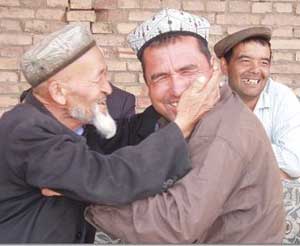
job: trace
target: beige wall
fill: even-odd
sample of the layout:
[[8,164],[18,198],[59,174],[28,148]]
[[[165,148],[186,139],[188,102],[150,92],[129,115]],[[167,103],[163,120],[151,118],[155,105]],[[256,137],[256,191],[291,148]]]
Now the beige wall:
[[85,22],[91,29],[98,43],[104,50],[110,72],[110,79],[118,86],[138,96],[137,105],[139,111],[149,104],[146,88],[143,82],[140,64],[126,42],[126,36],[138,23],[151,16],[161,8],[166,7],[181,9],[206,17],[211,24],[210,41],[212,45],[222,37],[227,34],[248,26],[257,25],[267,25],[273,29],[273,37],[272,41],[273,53],[272,77],[294,89],[300,96],[300,0],[241,0],[237,1],[187,0],[0,0],[0,115],[17,103],[20,92],[28,86],[24,78],[19,71],[19,61],[22,53],[46,34],[55,30],[66,23],[77,21]]

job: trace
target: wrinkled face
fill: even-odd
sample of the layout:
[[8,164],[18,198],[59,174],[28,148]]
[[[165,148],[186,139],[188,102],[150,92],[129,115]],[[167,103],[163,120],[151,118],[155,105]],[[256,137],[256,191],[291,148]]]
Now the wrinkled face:
[[93,123],[99,131],[104,135],[108,137],[114,134],[115,128],[114,122],[111,118],[108,111],[106,101],[107,96],[111,93],[112,89],[107,79],[107,65],[105,64],[103,55],[97,47],[93,47],[86,53],[68,67],[67,72],[69,75],[68,82],[63,85],[66,92],[66,106],[69,113],[72,117],[79,120],[83,123]]
[[177,104],[182,94],[200,74],[209,79],[212,73],[212,71],[210,64],[206,58],[201,52],[196,38],[191,36],[179,36],[174,42],[170,42],[157,46],[152,47],[150,46],[145,49],[143,55],[145,79],[148,86],[150,98],[155,109],[158,112],[167,119],[171,121],[175,119],[177,112]]
[[66,103],[69,111],[78,111],[78,114],[82,114],[82,120],[84,121],[90,122],[93,113],[91,109],[95,104],[99,105],[100,112],[107,113],[106,99],[107,95],[111,93],[111,88],[107,80],[107,67],[104,61],[104,59],[100,51],[97,47],[93,47],[86,53],[68,67],[68,71],[67,72],[69,75],[67,83],[65,83],[66,97]]
[[265,45],[265,46],[255,41],[250,41],[245,43],[241,43],[234,47],[232,56],[228,64],[223,57],[221,63],[222,71],[228,75],[229,84],[233,90],[237,92],[241,98],[245,103],[250,102],[256,103],[258,99],[260,94],[264,88],[266,84],[268,78],[270,74],[271,52],[269,46]]

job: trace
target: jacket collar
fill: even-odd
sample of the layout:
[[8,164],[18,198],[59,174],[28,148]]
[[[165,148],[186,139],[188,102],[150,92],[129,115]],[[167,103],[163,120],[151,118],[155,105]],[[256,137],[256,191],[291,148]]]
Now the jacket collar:
[[139,129],[138,132],[138,137],[139,135],[142,139],[146,137],[155,131],[156,126],[157,122],[161,117],[161,115],[154,109],[152,105],[145,109],[145,110],[142,114],[143,123],[141,124]]
[[55,118],[47,108],[32,94],[32,90],[29,90],[25,98],[24,103],[27,103],[31,105],[37,109],[42,113],[52,117],[53,118]]
[[42,113],[50,117],[60,124],[65,130],[80,138],[81,138],[81,135],[75,134],[77,133],[73,131],[64,125],[56,119],[53,115],[38,99],[32,94],[32,90],[29,90],[24,100],[24,103],[28,104],[32,106]]

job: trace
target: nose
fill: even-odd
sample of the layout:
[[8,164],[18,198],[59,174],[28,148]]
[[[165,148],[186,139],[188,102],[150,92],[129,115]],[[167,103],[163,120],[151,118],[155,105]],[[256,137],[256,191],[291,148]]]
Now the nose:
[[249,70],[253,73],[259,73],[260,71],[260,66],[258,62],[257,61],[253,61],[251,64],[251,69]]
[[186,79],[180,78],[180,76],[172,76],[170,83],[170,90],[173,96],[180,97],[183,92],[189,87],[190,83],[190,81]]
[[108,80],[104,80],[106,81],[103,81],[102,88],[101,87],[102,91],[103,92],[107,95],[110,95],[112,92],[112,88],[110,82]]

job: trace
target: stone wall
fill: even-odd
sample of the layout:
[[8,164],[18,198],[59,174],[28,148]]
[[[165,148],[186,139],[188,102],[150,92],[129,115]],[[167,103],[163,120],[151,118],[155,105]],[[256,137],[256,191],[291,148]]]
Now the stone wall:
[[161,8],[166,7],[181,9],[206,17],[211,24],[210,41],[213,44],[227,34],[252,25],[267,25],[273,29],[273,37],[272,41],[273,55],[272,76],[291,87],[300,96],[300,0],[241,0],[237,1],[197,0],[0,0],[0,115],[18,102],[19,94],[28,86],[19,69],[19,61],[22,53],[48,33],[54,31],[66,23],[80,21],[89,26],[97,41],[98,45],[102,47],[108,64],[110,80],[116,85],[136,95],[137,99],[137,109],[141,110],[150,103],[147,97],[147,90],[143,80],[140,64],[126,42],[126,35],[140,22],[151,16]]

